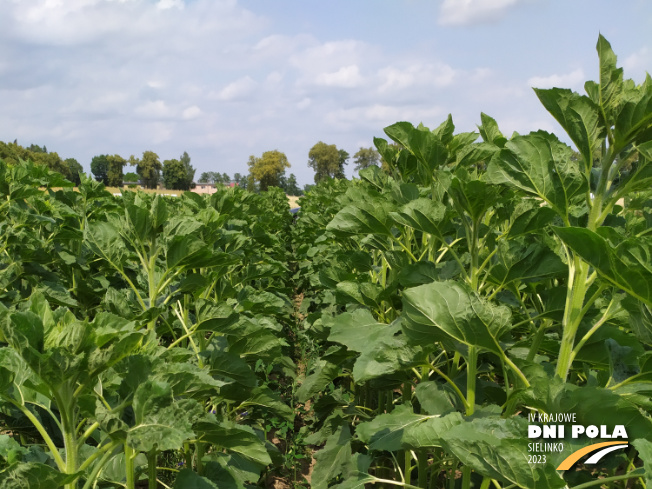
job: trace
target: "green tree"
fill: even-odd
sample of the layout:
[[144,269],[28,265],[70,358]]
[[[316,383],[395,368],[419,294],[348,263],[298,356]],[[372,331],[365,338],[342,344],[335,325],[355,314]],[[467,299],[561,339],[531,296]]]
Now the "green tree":
[[240,185],[243,178],[241,174],[237,172],[235,174],[234,172],[233,181],[238,185]]
[[248,164],[249,168],[250,184],[259,183],[260,190],[263,191],[272,186],[278,187],[284,176],[285,168],[289,168],[290,165],[285,154],[277,150],[264,152],[261,158],[250,155]]
[[64,162],[67,168],[67,171],[69,175],[68,179],[76,185],[78,185],[81,183],[81,179],[80,174],[83,173],[83,168],[81,164],[74,158],[67,158]]
[[186,175],[185,182],[186,190],[190,189],[193,183],[196,169],[191,165],[191,159],[187,152],[184,152],[179,159],[183,166]]
[[359,151],[355,153],[354,158],[355,167],[354,170],[359,171],[368,167],[373,166],[379,166],[380,162],[380,154],[372,147],[366,148],[360,147]]
[[157,154],[151,151],[144,151],[142,159],[137,159],[132,155],[129,160],[130,165],[136,166],[136,171],[141,178],[141,182],[146,188],[155,189],[160,180],[160,173],[162,169],[162,165]]
[[99,155],[92,158],[91,165],[91,171],[96,181],[101,182],[108,186],[108,164],[107,155]]
[[341,157],[336,145],[328,145],[320,141],[313,146],[309,152],[309,157],[308,166],[312,168],[315,172],[314,182],[318,183],[323,180],[328,178],[332,178],[339,173]]
[[124,180],[123,168],[128,162],[123,158],[117,154],[106,156],[108,165],[107,168],[107,178],[108,186],[117,187],[122,187]]
[[48,153],[46,146],[40,147],[41,146],[35,144],[31,144],[27,149],[29,151],[35,153]]
[[194,169],[189,171],[189,164],[177,159],[172,159],[163,161],[163,181],[166,189],[175,190],[189,190],[194,176]]
[[124,175],[124,182],[133,183],[137,183],[139,180],[139,176],[135,173],[132,172],[128,172],[128,173]]
[[338,152],[339,158],[338,167],[337,171],[334,176],[335,178],[344,179],[346,178],[344,170],[344,165],[348,165],[348,160],[350,157],[349,153],[342,149],[339,149]]
[[288,195],[295,196],[299,196],[303,194],[302,190],[298,187],[298,183],[295,175],[292,172],[287,179],[286,184],[285,190]]

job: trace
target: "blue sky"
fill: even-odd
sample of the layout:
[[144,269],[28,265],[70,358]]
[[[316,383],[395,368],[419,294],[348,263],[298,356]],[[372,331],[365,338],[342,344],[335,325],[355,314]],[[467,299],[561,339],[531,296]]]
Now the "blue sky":
[[[628,77],[640,82],[652,68],[652,3],[648,0],[497,0],[341,0],[322,2],[280,0],[0,0],[0,140],[43,145],[65,158],[74,157],[89,171],[92,157],[99,154],[139,155],[152,149],[163,159],[177,158],[186,150],[197,170],[247,174],[248,157],[275,149],[285,152],[300,183],[312,183],[313,173],[307,165],[309,149],[320,140],[354,154],[359,148],[372,146],[373,137],[383,137],[383,128],[401,119],[435,128],[451,112],[458,131],[474,130],[482,111],[494,117],[505,134],[542,129],[561,133],[557,125],[539,104],[530,87],[562,86],[581,91],[584,81],[597,78],[596,40],[600,32],[610,41]],[[351,161],[347,174],[353,175]]]

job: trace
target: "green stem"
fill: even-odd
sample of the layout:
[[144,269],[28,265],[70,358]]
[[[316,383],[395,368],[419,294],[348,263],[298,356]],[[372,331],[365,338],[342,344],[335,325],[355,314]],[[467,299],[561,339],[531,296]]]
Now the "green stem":
[[602,316],[586,334],[582,338],[577,344],[574,348],[572,352],[571,363],[577,355],[581,349],[590,338],[609,318],[611,309],[614,304],[613,297],[607,308]]
[[109,453],[116,447],[120,445],[120,443],[116,441],[113,441],[105,445],[100,448],[88,457],[80,466],[78,470],[82,472],[89,468],[95,460],[104,454]]
[[476,346],[470,345],[468,350],[467,367],[467,385],[466,408],[466,415],[469,416],[474,413],[475,401],[475,394],[477,371],[478,352]]
[[634,478],[640,477],[645,475],[645,469],[639,468],[635,470],[626,474],[610,477],[606,478],[598,479],[575,486],[573,489],[584,489],[595,486],[600,486],[607,483],[612,482]]
[[471,476],[472,470],[470,466],[466,465],[462,467],[462,481],[461,488],[464,489],[470,489],[471,485]]
[[62,472],[66,472],[66,463],[61,456],[56,446],[47,432],[36,416],[25,406],[11,399],[4,396],[0,396],[9,402],[23,413],[37,430],[44,440],[50,451],[50,452],[54,459],[58,469]]
[[531,347],[529,351],[528,355],[526,359],[529,361],[533,361],[537,353],[540,348],[544,338],[546,329],[550,328],[550,320],[544,319],[540,325],[532,341]]
[[78,440],[79,445],[83,445],[85,442],[100,425],[100,423],[99,422],[95,422],[90,426]]
[[134,463],[135,455],[134,450],[126,442],[124,445],[125,466],[126,478],[126,489],[135,489],[135,467]]
[[417,452],[418,462],[418,484],[420,488],[426,489],[427,487],[428,458],[428,454],[427,450],[420,450]]
[[414,263],[418,261],[417,259],[411,251],[411,250],[404,245],[401,240],[395,237],[392,237],[393,241],[397,243],[408,255]]
[[438,368],[431,366],[434,371],[446,380],[449,385],[453,388],[464,405],[468,413],[469,408],[469,404],[467,400],[461,391],[455,383],[446,375]]
[[405,482],[401,482],[388,479],[385,479],[374,477],[372,483],[379,483],[395,485],[401,486],[406,488],[407,489],[423,489]]
[[196,470],[199,475],[203,475],[204,469],[202,458],[203,458],[205,451],[204,443],[198,442],[195,445],[195,454],[196,466]]
[[[107,450],[109,451],[104,452],[102,458],[96,463],[85,482],[82,489],[90,489],[96,486],[97,478],[100,472],[104,467],[110,458],[115,455],[111,450]],[[114,449],[118,444],[111,444]]]
[[471,241],[469,246],[471,257],[471,287],[476,292],[478,291],[479,273],[480,273],[479,262],[479,248],[478,244],[479,238],[479,221],[472,221],[471,228]]
[[403,481],[408,483],[411,479],[411,475],[413,468],[412,463],[412,459],[410,451],[410,450],[405,449],[407,450],[404,450],[404,464],[405,464],[403,477]]
[[147,453],[148,469],[148,489],[157,489],[158,486],[157,481],[157,452],[156,447]]
[[569,279],[566,302],[563,320],[562,324],[563,328],[561,343],[557,365],[556,375],[565,381],[567,379],[572,363],[572,355],[575,339],[582,317],[583,304],[586,292],[586,284],[588,276],[589,265],[576,256],[573,256],[573,261],[569,267]]
[[523,383],[526,389],[530,387],[530,383],[520,369],[514,364],[512,360],[507,357],[503,352],[503,359],[506,364],[512,369]]

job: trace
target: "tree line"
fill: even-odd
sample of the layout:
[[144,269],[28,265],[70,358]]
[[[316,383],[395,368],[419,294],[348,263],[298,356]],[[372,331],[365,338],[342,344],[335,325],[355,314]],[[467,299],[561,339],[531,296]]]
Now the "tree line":
[[91,171],[97,181],[101,181],[108,186],[122,186],[126,181],[133,182],[134,174],[129,172],[129,180],[126,180],[123,170],[126,165],[136,167],[136,173],[142,186],[152,189],[157,187],[162,182],[167,189],[176,190],[189,190],[192,186],[194,181],[195,169],[190,163],[191,159],[186,151],[177,159],[169,159],[161,162],[159,156],[152,151],[144,151],[140,159],[131,154],[128,160],[118,155],[99,155],[92,158],[91,165]]
[[[272,186],[280,187],[290,195],[300,195],[304,192],[298,187],[294,173],[286,178],[285,171],[290,165],[285,154],[277,150],[264,152],[261,157],[251,155],[248,162],[249,174],[246,183],[250,189],[263,191]],[[350,158],[349,153],[333,144],[329,144],[319,141],[310,150],[308,156],[308,166],[315,171],[314,182],[316,184],[323,180],[331,178],[341,179],[346,178],[344,168]],[[361,147],[358,152],[354,154],[353,158],[355,165],[354,170],[358,171],[371,166],[377,166],[381,164],[381,158],[378,152],[372,147],[366,148]],[[305,191],[313,185],[305,185]]]
[[12,142],[8,143],[0,141],[0,159],[12,164],[16,164],[21,160],[30,160],[37,164],[45,166],[52,170],[60,173],[67,179],[77,185],[81,182],[79,174],[83,172],[83,167],[76,159],[72,158],[63,159],[55,152],[48,152],[46,146],[42,146],[32,144],[28,147],[24,147],[18,144],[17,139]]
[[[177,159],[167,159],[162,161],[154,151],[144,151],[139,159],[132,154],[128,159],[116,154],[105,154],[94,156],[91,161],[91,172],[95,179],[111,187],[121,187],[126,183],[139,183],[146,188],[154,189],[161,183],[169,190],[189,190],[194,186],[195,169],[191,164],[191,157],[185,152]],[[232,183],[251,191],[265,191],[270,187],[279,187],[290,195],[300,195],[313,185],[307,185],[301,190],[294,174],[286,175],[286,169],[291,166],[286,155],[279,150],[265,151],[260,157],[250,155],[248,162],[248,175],[235,173],[232,179],[228,174],[210,171],[201,173],[199,183],[226,184]],[[60,173],[75,184],[79,184],[83,167],[75,158],[62,159],[56,152],[48,152],[46,147],[32,144],[28,147],[21,146],[17,142],[5,143],[0,141],[0,158],[6,161],[16,163],[20,160],[30,160]],[[344,168],[351,158],[347,151],[320,141],[309,150],[307,165],[315,171],[314,184],[329,178],[345,178]],[[379,153],[373,147],[361,148],[353,156],[356,171],[382,163]],[[126,166],[135,167],[135,172],[123,173]]]

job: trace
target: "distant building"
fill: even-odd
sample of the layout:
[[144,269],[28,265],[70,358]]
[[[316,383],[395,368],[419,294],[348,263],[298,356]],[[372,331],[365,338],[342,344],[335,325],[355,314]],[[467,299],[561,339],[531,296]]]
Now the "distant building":
[[231,181],[226,183],[212,183],[202,182],[194,183],[194,188],[191,188],[191,191],[201,194],[212,194],[216,192],[217,188],[226,186],[231,187],[239,186],[236,182]]

